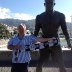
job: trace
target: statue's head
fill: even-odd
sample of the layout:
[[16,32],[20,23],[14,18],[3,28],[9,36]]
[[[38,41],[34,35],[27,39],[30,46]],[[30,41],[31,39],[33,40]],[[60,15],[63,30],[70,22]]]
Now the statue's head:
[[44,6],[45,6],[47,12],[52,11],[53,11],[53,8],[55,4],[55,0],[45,0]]

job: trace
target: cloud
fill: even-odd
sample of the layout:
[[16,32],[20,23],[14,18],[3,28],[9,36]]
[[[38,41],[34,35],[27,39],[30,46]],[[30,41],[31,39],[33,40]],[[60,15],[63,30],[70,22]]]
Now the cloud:
[[0,19],[10,18],[23,20],[29,20],[34,19],[34,17],[28,14],[22,13],[15,13],[10,10],[11,9],[5,8],[0,7]]
[[[28,14],[22,13],[16,13],[12,12],[9,8],[6,8],[0,7],[0,19],[10,18],[23,20],[29,20],[34,19],[36,18]],[[72,11],[66,12],[68,11],[64,12],[66,17],[66,22],[71,22],[71,17],[70,17],[72,13]]]
[[2,19],[7,18],[11,18],[11,14],[10,16],[11,12],[8,8],[4,8],[0,7],[0,18]]
[[15,17],[13,18],[23,20],[29,20],[34,19],[34,17],[28,14],[20,13],[15,13]]

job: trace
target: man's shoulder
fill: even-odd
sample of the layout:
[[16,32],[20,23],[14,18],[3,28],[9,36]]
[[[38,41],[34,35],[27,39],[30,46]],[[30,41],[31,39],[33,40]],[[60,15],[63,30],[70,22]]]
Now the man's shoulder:
[[45,17],[45,12],[42,13],[37,15],[36,18],[36,19],[41,20]]
[[62,12],[56,11],[54,11],[54,13],[60,15],[61,16],[65,16]]
[[[54,13],[59,15],[63,15],[63,16],[65,15],[61,12],[55,10]],[[44,11],[43,13],[36,15],[39,17],[41,17],[45,15],[46,13]]]
[[43,12],[38,15],[45,15],[45,12]]
[[16,39],[17,37],[17,35],[15,35],[10,38],[12,39]]
[[45,12],[39,14],[36,16],[41,17],[45,15]]

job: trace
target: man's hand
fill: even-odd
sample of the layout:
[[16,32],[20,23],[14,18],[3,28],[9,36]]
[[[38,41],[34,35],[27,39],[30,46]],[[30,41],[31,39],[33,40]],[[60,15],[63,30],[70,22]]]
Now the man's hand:
[[11,50],[16,49],[20,49],[21,46],[19,45],[8,45],[7,48]]
[[52,38],[48,38],[47,37],[48,41],[52,41],[57,38],[53,37]]
[[14,45],[14,49],[20,49],[21,46],[19,45]]

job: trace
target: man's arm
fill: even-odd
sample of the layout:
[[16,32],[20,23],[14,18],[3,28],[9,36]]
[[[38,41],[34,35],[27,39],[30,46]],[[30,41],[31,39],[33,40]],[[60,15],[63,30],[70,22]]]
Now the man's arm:
[[54,41],[52,40],[57,38],[52,37],[54,38],[47,38],[37,37],[36,41],[39,42],[51,41],[51,40]]
[[32,40],[30,42],[34,43],[39,42],[51,41],[52,40],[53,42],[53,39],[57,39],[55,37],[49,38],[37,37],[33,35],[30,35],[29,38],[29,40]]
[[20,45],[13,45],[15,39],[12,37],[9,41],[7,47],[7,48],[11,50],[15,49],[19,49],[20,47]]
[[18,45],[8,45],[7,48],[11,50],[15,49],[19,49],[21,47]]
[[34,35],[37,36],[39,31],[41,27],[40,21],[39,18],[40,20],[39,15],[37,15],[36,17],[36,21],[35,24],[36,22],[35,27]]
[[64,14],[62,14],[61,17],[60,23],[62,31],[63,31],[63,33],[65,36],[66,42],[67,40],[68,47],[71,47],[69,35],[67,29],[65,18]]

